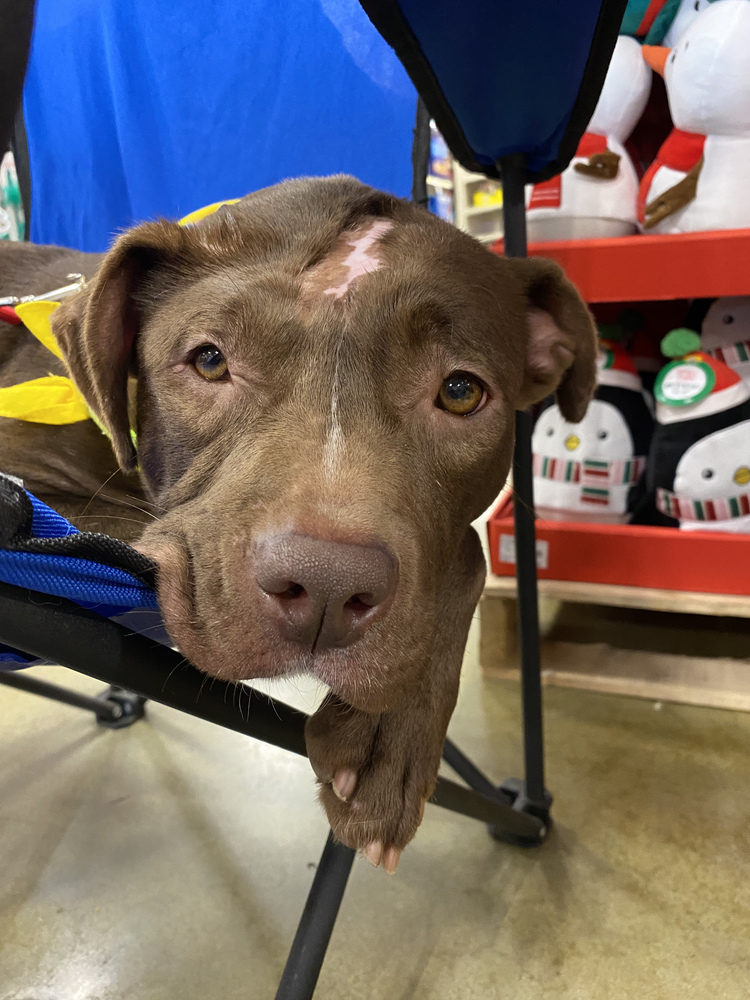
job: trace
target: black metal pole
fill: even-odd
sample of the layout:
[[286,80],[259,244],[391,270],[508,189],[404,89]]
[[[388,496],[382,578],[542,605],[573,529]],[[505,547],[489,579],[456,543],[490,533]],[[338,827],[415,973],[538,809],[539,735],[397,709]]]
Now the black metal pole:
[[329,833],[293,942],[276,995],[276,1000],[309,1000],[313,995],[345,890],[355,855],[354,851],[334,841],[333,836]]
[[[524,732],[525,781],[526,798],[541,806],[545,801],[544,746],[539,631],[531,441],[532,423],[530,414],[518,411],[516,415],[516,437],[514,457],[514,520],[521,662],[521,680]],[[500,160],[503,189],[504,239],[505,255],[517,257],[527,257],[527,240],[524,192],[524,154],[515,154]]]
[[471,789],[489,797],[500,797],[504,802],[507,798],[476,766],[470,759],[466,757],[450,739],[446,738],[443,748],[443,759],[447,765],[466,782]]
[[427,179],[430,157],[430,116],[423,99],[419,97],[417,103],[416,117],[412,148],[412,201],[427,209],[428,203]]
[[527,257],[527,236],[524,192],[525,184],[525,154],[513,154],[502,159],[498,165],[501,173],[503,194],[504,255],[523,258]]
[[19,671],[0,671],[0,684],[50,699],[71,706],[91,711],[100,719],[113,722],[121,716],[122,710],[119,706],[67,689],[38,678],[29,676]]

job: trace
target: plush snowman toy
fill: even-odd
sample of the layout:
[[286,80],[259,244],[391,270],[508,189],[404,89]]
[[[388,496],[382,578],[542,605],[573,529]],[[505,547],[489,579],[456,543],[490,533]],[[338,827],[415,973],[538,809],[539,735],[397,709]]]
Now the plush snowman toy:
[[527,222],[530,240],[537,241],[621,236],[632,234],[636,229],[638,180],[634,166],[624,146],[644,110],[650,92],[651,74],[643,60],[639,43],[631,37],[619,36],[600,97],[593,116],[570,165],[561,175],[527,189]]
[[[705,141],[704,135],[673,128],[640,182],[638,204],[639,224],[644,231],[665,233],[673,231],[674,215],[694,197],[696,179]],[[670,0],[661,9],[646,37],[642,52],[649,66],[663,77],[667,57],[683,35],[704,9],[717,0]]]
[[565,421],[556,405],[550,405],[540,414],[532,439],[535,505],[541,517],[559,520],[584,520],[608,523],[621,523],[628,520],[629,494],[644,469],[652,426],[652,421],[632,359],[617,345],[602,341],[599,360],[596,393],[582,422],[574,424]]
[[750,384],[750,296],[719,298],[712,303],[703,321],[701,338],[703,347],[708,354],[734,369],[742,380]]
[[664,73],[671,114],[676,128],[686,134],[706,136],[701,158],[691,170],[667,192],[653,187],[650,193],[652,211],[646,208],[647,219],[667,222],[660,231],[679,232],[744,228],[750,227],[750,47],[750,0],[718,0],[699,12],[666,56]]
[[657,423],[649,456],[645,484],[644,501],[633,519],[641,523],[677,525],[683,530],[750,532],[750,386],[742,381],[735,371],[703,351],[699,336],[690,330],[675,330],[665,338],[662,345],[665,355],[675,357],[659,374],[655,386]]

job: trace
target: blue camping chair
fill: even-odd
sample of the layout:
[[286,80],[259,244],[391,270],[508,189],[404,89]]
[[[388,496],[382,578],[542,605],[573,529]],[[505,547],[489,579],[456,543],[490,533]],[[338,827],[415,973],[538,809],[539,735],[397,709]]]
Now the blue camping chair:
[[[373,24],[393,47],[423,99],[414,151],[415,195],[420,199],[426,173],[424,130],[430,112],[460,162],[469,169],[503,179],[506,253],[521,257],[527,253],[523,185],[548,178],[566,168],[597,102],[627,0],[530,0],[525,4],[494,0],[436,0],[360,0]],[[164,635],[162,644],[137,633],[140,616],[157,614],[149,564],[129,547],[105,536],[81,533],[10,480],[0,478],[0,669],[0,682],[92,709],[103,724],[129,724],[142,714],[144,699],[152,699],[304,756],[304,714],[258,694],[244,715],[229,696],[229,686],[219,681],[197,698],[204,677],[183,661]],[[517,565],[521,627],[525,777],[497,788],[448,740],[443,758],[469,787],[440,778],[432,802],[487,823],[495,837],[522,844],[540,844],[549,828],[551,798],[545,789],[529,416],[518,413],[514,468]],[[305,1000],[312,997],[355,854],[328,837],[276,996],[278,1000]],[[59,663],[106,682],[110,686],[100,699],[86,699],[28,677],[22,668],[41,661]],[[16,111],[0,94],[0,134]],[[30,19],[17,17],[20,47]],[[20,14],[31,6],[30,0],[12,0]]]

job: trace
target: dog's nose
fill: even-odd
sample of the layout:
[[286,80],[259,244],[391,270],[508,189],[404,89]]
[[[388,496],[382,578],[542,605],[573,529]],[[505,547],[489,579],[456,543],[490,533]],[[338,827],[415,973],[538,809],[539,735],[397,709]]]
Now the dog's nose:
[[253,548],[253,568],[257,582],[268,601],[269,610],[285,638],[316,650],[346,646],[358,639],[369,626],[382,617],[397,586],[398,572],[396,560],[385,546],[345,544],[289,532],[262,537]]

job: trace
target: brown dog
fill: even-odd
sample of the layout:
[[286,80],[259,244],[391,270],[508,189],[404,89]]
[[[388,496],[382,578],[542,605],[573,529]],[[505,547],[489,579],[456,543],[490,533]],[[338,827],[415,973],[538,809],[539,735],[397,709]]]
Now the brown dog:
[[[138,466],[151,517],[137,546],[158,564],[159,599],[171,636],[194,665],[213,675],[233,680],[309,672],[332,690],[307,727],[308,750],[336,837],[393,871],[436,780],[444,736],[454,707],[465,640],[485,572],[481,548],[470,523],[496,496],[510,469],[515,412],[556,390],[565,417],[581,420],[595,383],[595,332],[589,312],[555,263],[499,259],[472,239],[418,208],[345,177],[288,182],[254,194],[190,227],[163,222],[142,225],[122,235],[102,261],[75,259],[54,248],[5,247],[0,258],[1,291],[42,291],[75,269],[95,275],[85,289],[55,314],[54,331],[72,374],[93,412],[106,427],[121,469]],[[106,457],[106,440],[90,421],[60,429],[5,420],[1,427],[4,468],[75,519],[96,492],[95,524],[128,538],[133,523],[106,518],[140,517],[137,486]],[[4,385],[18,379],[17,356],[49,370],[49,357],[18,330],[0,368]],[[79,525],[91,529],[91,505]]]

